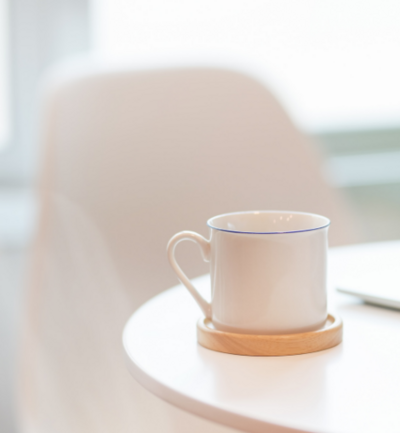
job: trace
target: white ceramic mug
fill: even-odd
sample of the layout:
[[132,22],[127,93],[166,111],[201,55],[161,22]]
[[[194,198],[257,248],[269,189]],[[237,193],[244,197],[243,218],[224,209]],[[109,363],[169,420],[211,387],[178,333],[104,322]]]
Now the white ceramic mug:
[[[284,334],[304,332],[318,329],[325,323],[327,316],[326,272],[327,264],[327,234],[330,221],[325,217],[315,214],[284,211],[253,211],[225,214],[211,218],[207,223],[211,230],[210,241],[195,232],[186,231],[181,232],[172,237],[168,245],[168,254],[169,260],[179,279],[187,288],[199,305],[206,317],[211,319],[216,328],[223,331],[252,334]],[[204,260],[210,262],[212,303],[207,302],[197,291],[176,262],[174,252],[176,245],[183,240],[190,240],[198,243],[202,251]]]

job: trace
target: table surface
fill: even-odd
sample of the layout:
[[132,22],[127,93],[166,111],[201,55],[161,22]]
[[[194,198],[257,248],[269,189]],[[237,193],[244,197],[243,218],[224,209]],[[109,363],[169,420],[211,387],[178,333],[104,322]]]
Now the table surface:
[[[339,346],[322,352],[286,357],[250,357],[217,353],[199,346],[196,341],[196,322],[202,313],[184,287],[179,285],[153,298],[133,314],[124,329],[123,342],[130,372],[145,388],[165,400],[185,410],[214,421],[247,432],[265,432],[267,427],[274,427],[273,432],[290,432],[299,431],[329,433],[400,432],[400,311],[368,305],[354,297],[337,293],[334,287],[352,284],[370,284],[375,281],[383,287],[400,283],[399,263],[400,259],[400,241],[357,245],[332,249],[329,258],[329,310],[339,313],[344,323],[344,341]],[[193,280],[203,293],[209,292],[209,276],[204,276]]]

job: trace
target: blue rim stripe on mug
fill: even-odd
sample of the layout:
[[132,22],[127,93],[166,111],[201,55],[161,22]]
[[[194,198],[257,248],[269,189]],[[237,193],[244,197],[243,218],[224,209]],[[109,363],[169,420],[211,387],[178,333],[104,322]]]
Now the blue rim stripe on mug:
[[[220,231],[241,234],[255,234],[259,235],[266,234],[286,234],[306,232],[318,230],[326,228],[330,226],[331,222],[328,218],[317,214],[304,212],[290,211],[279,211],[275,210],[267,211],[256,211],[234,212],[228,213],[215,216],[211,218],[207,221],[207,226],[213,229]],[[293,214],[308,215],[323,218],[328,221],[325,225],[307,229],[296,230],[286,231],[260,232],[244,231],[228,229],[220,228],[213,225],[211,221],[221,217],[232,215],[245,214],[256,214],[258,213],[286,213]]]

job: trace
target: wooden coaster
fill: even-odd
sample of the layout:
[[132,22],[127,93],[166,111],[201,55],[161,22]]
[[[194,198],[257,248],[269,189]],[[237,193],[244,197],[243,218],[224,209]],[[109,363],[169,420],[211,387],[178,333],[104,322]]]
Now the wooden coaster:
[[339,316],[329,314],[325,324],[320,330],[296,334],[276,335],[255,335],[231,333],[216,330],[209,319],[201,318],[197,324],[197,335],[198,343],[204,347],[216,351],[232,354],[254,356],[279,356],[303,354],[315,352],[327,349],[338,345],[342,340],[342,321]]

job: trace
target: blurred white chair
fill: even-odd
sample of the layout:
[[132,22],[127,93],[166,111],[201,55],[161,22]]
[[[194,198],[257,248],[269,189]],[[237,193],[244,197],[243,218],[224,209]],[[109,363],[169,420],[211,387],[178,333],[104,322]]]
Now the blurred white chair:
[[[89,69],[50,88],[46,99],[43,122],[44,162],[42,176],[40,226],[34,251],[32,272],[27,293],[27,313],[24,321],[20,396],[23,433],[184,432],[225,432],[232,431],[173,408],[144,391],[129,375],[124,366],[121,344],[121,331],[130,314],[147,299],[178,282],[166,259],[166,242],[176,232],[187,229],[207,235],[206,220],[211,216],[232,211],[258,209],[290,209],[320,213],[332,218],[331,245],[352,242],[351,228],[341,198],[325,182],[320,172],[320,159],[310,141],[296,129],[277,101],[261,84],[249,77],[233,71],[201,68],[140,71]],[[190,277],[207,272],[196,246],[192,252],[190,244],[178,247],[178,260]]]

